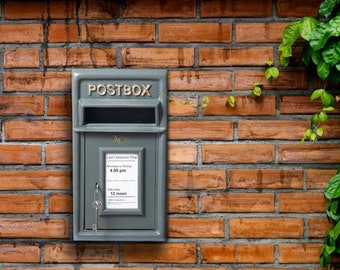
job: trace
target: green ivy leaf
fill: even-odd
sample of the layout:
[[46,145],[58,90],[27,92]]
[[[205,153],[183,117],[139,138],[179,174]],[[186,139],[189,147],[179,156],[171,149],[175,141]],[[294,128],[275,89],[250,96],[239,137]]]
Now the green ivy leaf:
[[235,100],[234,96],[229,96],[226,101],[226,105],[228,105],[232,107],[236,106],[235,105]]
[[330,16],[334,8],[340,2],[337,0],[325,0],[320,4],[319,11],[319,15],[326,17],[326,18]]
[[340,23],[340,16],[337,16],[328,22],[324,23],[320,23],[316,26],[315,31],[311,32],[309,43],[313,50],[316,51],[324,47],[329,39],[331,38],[329,37],[336,37],[340,35],[340,30],[338,26]]
[[291,46],[294,44],[300,33],[300,26],[301,20],[297,20],[299,21],[295,21],[291,22],[285,27],[282,38],[282,43],[286,45]]
[[324,123],[327,122],[328,118],[327,113],[323,111],[322,110],[319,114],[319,118],[320,122]]
[[310,135],[309,140],[311,141],[315,141],[317,138],[316,132],[315,134],[314,132]]
[[265,77],[270,83],[279,76],[279,72],[278,68],[274,67],[270,67],[265,70]]
[[321,97],[322,93],[326,90],[322,89],[316,89],[318,90],[314,90],[311,96],[311,99],[312,101],[316,99]]
[[334,103],[334,99],[333,95],[332,95],[326,91],[323,91],[321,95],[321,99],[323,106],[327,108],[328,107],[333,107]]
[[319,77],[323,80],[324,80],[329,76],[330,72],[330,66],[324,61],[320,61],[322,62],[318,63],[317,68],[317,72]]
[[203,109],[205,109],[208,105],[210,101],[208,96],[204,96],[202,100],[201,107]]
[[310,40],[310,36],[311,34],[315,29],[318,22],[314,17],[304,17],[299,25],[299,30],[302,37],[304,39],[308,41]]
[[329,200],[335,199],[339,197],[340,197],[340,174],[337,174],[331,178],[328,183],[325,189],[325,193],[324,191],[325,197]]
[[313,115],[311,119],[311,121],[312,123],[317,124],[319,121],[319,116],[317,113]]
[[334,107],[324,107],[322,110],[326,112],[329,111],[333,111],[334,109]]
[[323,134],[323,128],[320,127],[316,129],[316,132],[317,136],[321,137]]
[[325,62],[331,66],[333,66],[337,64],[340,60],[340,41],[336,42],[332,42],[328,43],[326,47],[324,48],[322,52],[322,56]]

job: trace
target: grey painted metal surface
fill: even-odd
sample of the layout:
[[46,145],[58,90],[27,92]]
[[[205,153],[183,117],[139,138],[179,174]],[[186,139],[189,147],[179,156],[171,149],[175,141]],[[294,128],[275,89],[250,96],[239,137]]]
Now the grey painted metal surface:
[[167,127],[167,71],[151,69],[74,69],[72,72],[73,140],[73,235],[75,241],[166,241],[166,209]]

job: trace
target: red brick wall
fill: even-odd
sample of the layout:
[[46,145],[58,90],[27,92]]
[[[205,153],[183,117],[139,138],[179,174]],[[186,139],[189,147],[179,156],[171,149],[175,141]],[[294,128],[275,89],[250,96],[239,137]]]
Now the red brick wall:
[[[175,1],[141,0],[107,1],[100,0],[46,1],[9,1],[1,1],[0,47],[1,73],[0,119],[1,123],[0,166],[0,268],[8,270],[21,269],[31,270],[46,267],[53,270],[135,268],[166,270],[183,268],[228,269],[317,269],[319,248],[328,225],[324,212],[323,187],[340,162],[339,120],[331,120],[325,127],[325,137],[319,143],[301,145],[299,141],[304,130],[309,124],[309,116],[320,108],[320,103],[309,101],[310,90],[319,85],[301,66],[281,71],[281,77],[270,86],[263,78],[264,63],[268,60],[278,61],[277,49],[284,26],[294,18],[316,13],[320,0],[260,0],[256,1],[234,0],[189,0]],[[168,68],[169,105],[168,241],[164,243],[77,243],[72,241],[71,146],[71,67],[156,68]],[[264,82],[264,96],[254,101],[249,95],[254,83],[258,81]],[[225,108],[225,98],[230,95],[236,96],[236,107]],[[210,101],[205,110],[199,105],[207,95]]]

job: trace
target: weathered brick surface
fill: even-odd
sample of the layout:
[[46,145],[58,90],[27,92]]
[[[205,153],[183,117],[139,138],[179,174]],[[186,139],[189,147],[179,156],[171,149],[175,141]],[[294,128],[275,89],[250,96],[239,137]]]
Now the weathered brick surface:
[[4,67],[7,68],[38,68],[40,64],[39,57],[39,49],[23,48],[21,49],[6,49],[4,52]]
[[31,244],[11,243],[1,243],[0,246],[0,263],[39,263],[40,261],[40,249],[38,244]]
[[82,41],[85,42],[140,42],[153,42],[155,39],[155,25],[143,23],[143,24],[130,24],[118,24],[112,25],[104,24],[87,24],[82,26]]
[[234,169],[230,171],[230,188],[241,188],[248,189],[246,188],[267,189],[302,189],[303,185],[303,179],[302,170],[276,170],[272,169],[258,170]]
[[69,229],[70,224],[68,219],[43,219],[7,218],[0,218],[0,223],[2,223],[1,238],[69,238]]
[[201,260],[202,263],[272,263],[274,260],[274,246],[266,244],[259,245],[249,244],[201,244],[201,251],[202,255]]
[[189,23],[163,23],[159,25],[159,42],[199,42],[222,43],[231,43],[231,24],[205,23],[195,23],[197,24]]
[[234,218],[229,220],[230,232],[230,237],[233,238],[297,238],[303,238],[304,223],[303,219],[299,218],[242,218],[234,219]]
[[202,212],[213,213],[219,212],[242,213],[256,213],[263,212],[268,213],[274,211],[274,199],[273,194],[261,194],[231,193],[229,194],[220,194],[204,195],[202,198]]
[[143,243],[139,244],[123,244],[123,261],[126,263],[149,262],[158,263],[184,263],[182,264],[194,263],[196,260],[196,245],[191,243],[170,243],[154,244]]
[[194,65],[194,48],[139,48],[133,47],[135,48],[124,48],[121,50],[122,58],[122,67],[130,67],[141,68],[145,67],[160,68],[191,67]]
[[207,219],[169,219],[168,230],[168,236],[176,238],[176,237],[193,238],[211,238],[220,237],[218,238],[224,237],[224,223],[223,219],[214,219],[211,218]]
[[226,91],[231,90],[231,79],[232,73],[229,71],[212,71],[170,71],[168,75],[168,84],[169,90],[174,91],[178,90],[179,91]]
[[209,66],[255,66],[262,65],[269,59],[273,59],[273,49],[270,47],[255,47],[251,48],[245,47],[234,47],[230,48],[216,47],[202,47],[199,51],[199,65],[204,67]]
[[44,254],[44,261],[47,263],[103,263],[105,262],[110,263],[114,263],[118,262],[119,258],[119,249],[117,244],[80,244],[58,243],[51,243],[44,246],[45,253]]
[[[235,0],[115,0],[43,0],[29,1],[0,1],[1,20],[0,33],[0,179],[0,268],[7,270],[92,270],[97,269],[154,270],[179,270],[185,268],[201,270],[275,270],[290,269],[305,270],[318,269],[319,250],[329,225],[325,213],[324,189],[328,181],[335,173],[340,161],[340,119],[340,102],[335,103],[335,110],[329,113],[330,120],[322,126],[325,134],[315,143],[299,144],[304,130],[309,127],[309,117],[323,108],[320,101],[310,101],[311,90],[324,87],[324,83],[304,68],[298,55],[301,45],[293,49],[292,68],[280,68],[280,76],[270,84],[264,77],[265,63],[271,59],[278,66],[277,50],[285,26],[295,18],[316,14],[320,0],[261,0],[257,1]],[[72,145],[72,68],[152,69],[159,68],[167,70],[168,129],[167,134],[167,240],[163,243],[73,242]],[[250,94],[255,82],[262,83],[263,96],[254,99]],[[230,96],[235,96],[235,107],[225,104]],[[338,92],[338,85],[328,85],[328,89]]]
[[168,188],[171,190],[200,190],[198,189],[205,190],[205,189],[212,190],[224,190],[226,187],[226,172],[223,170],[168,170]]
[[44,62],[46,66],[51,67],[76,66],[87,67],[104,67],[111,66],[111,67],[116,65],[116,49],[88,48],[70,48],[66,49],[60,48],[50,48],[45,51],[44,58]]
[[0,171],[0,190],[71,190],[71,171],[67,170],[15,170],[11,171],[7,170],[2,170],[4,171]]
[[238,116],[247,116],[276,115],[276,101],[274,96],[263,96],[255,100],[249,96],[235,96],[235,102],[236,102],[234,107],[226,106],[226,100],[229,96],[207,96],[209,101],[207,106],[203,109],[203,114],[207,116],[222,116],[220,115],[229,116],[233,115]]
[[53,43],[64,42],[77,42],[78,40],[78,24],[68,23],[66,24],[50,24],[48,27],[48,38],[49,42]]
[[169,129],[168,136],[169,140],[233,140],[233,123],[229,121],[169,121]]

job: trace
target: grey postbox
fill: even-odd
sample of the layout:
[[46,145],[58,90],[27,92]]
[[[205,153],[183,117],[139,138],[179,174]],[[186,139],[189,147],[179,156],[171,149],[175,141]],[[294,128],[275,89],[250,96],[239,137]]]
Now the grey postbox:
[[166,237],[166,180],[167,106],[167,74],[166,70],[144,69],[74,69],[72,73],[73,139],[73,228],[74,240],[81,241],[164,241]]

